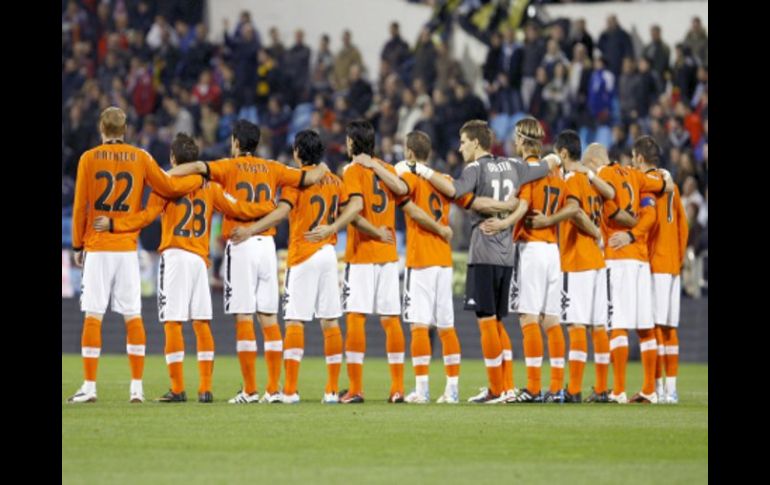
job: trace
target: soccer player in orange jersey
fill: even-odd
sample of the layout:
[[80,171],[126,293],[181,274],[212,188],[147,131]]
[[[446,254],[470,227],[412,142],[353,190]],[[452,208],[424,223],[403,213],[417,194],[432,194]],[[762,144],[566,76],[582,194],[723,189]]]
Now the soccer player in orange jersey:
[[[610,278],[610,341],[613,369],[613,390],[608,397],[610,402],[624,403],[628,402],[657,403],[654,378],[657,353],[657,345],[652,318],[651,283],[647,238],[656,218],[655,196],[651,195],[642,198],[642,194],[669,192],[673,190],[673,182],[667,173],[642,173],[635,169],[612,164],[608,168],[621,178],[621,187],[614,187],[618,193],[618,208],[622,208],[638,219],[637,224],[630,230],[611,220],[607,223],[608,244],[604,251]],[[636,329],[639,336],[644,379],[641,391],[628,400],[625,391],[625,371],[628,358],[628,329]],[[636,164],[642,163],[637,157],[647,160],[659,157],[659,148],[651,137],[641,137],[634,142],[632,154]]]
[[142,381],[146,339],[141,314],[141,295],[137,243],[138,231],[124,234],[99,233],[92,228],[96,216],[109,215],[117,220],[130,216],[141,210],[142,191],[146,183],[163,196],[178,197],[200,187],[204,180],[197,176],[174,179],[168,176],[148,153],[125,143],[126,114],[118,107],[109,107],[101,113],[99,121],[101,144],[83,154],[78,165],[73,216],[73,249],[76,265],[83,266],[81,310],[86,312],[82,336],[82,350],[84,373],[84,383],[78,391],[67,400],[72,403],[93,402],[97,400],[96,383],[98,360],[101,349],[101,323],[109,302],[112,298],[112,309],[124,316],[127,332],[127,352],[131,369],[130,402],[144,402]]
[[[409,187],[409,198],[400,205],[406,216],[407,234],[406,275],[404,281],[403,308],[403,320],[411,324],[411,349],[415,378],[415,390],[405,397],[407,403],[426,403],[430,401],[429,390],[429,368],[432,351],[430,346],[429,329],[432,324],[437,327],[442,344],[446,381],[444,393],[438,398],[437,403],[459,403],[459,376],[461,357],[461,349],[454,326],[452,253],[449,242],[453,233],[449,225],[449,212],[451,200],[416,174],[416,163],[426,163],[431,151],[431,140],[423,131],[413,131],[406,136],[406,159],[395,166],[397,172]],[[473,200],[473,194],[467,194],[457,204],[467,209]]]
[[[210,328],[212,313],[210,289],[207,272],[211,221],[214,209],[232,217],[248,220],[263,216],[275,207],[272,201],[265,201],[255,204],[239,201],[225,192],[219,184],[207,183],[202,187],[180,198],[168,200],[152,194],[144,211],[122,219],[112,219],[102,215],[95,220],[94,227],[97,231],[106,231],[117,234],[134,232],[150,224],[162,213],[162,238],[158,250],[161,254],[158,278],[158,304],[159,320],[164,323],[165,340],[165,354],[172,388],[156,402],[183,402],[187,400],[183,374],[184,346],[182,323],[191,319],[196,337],[200,380],[198,394],[198,402],[213,403],[211,388],[214,354],[214,343]],[[171,162],[173,166],[198,160],[198,147],[190,136],[179,133],[171,144]]]
[[[284,355],[285,381],[283,389],[283,402],[292,404],[300,401],[298,386],[299,367],[304,353],[304,322],[311,322],[314,317],[319,318],[324,336],[324,347],[328,376],[322,403],[338,403],[338,381],[342,358],[342,337],[338,321],[341,314],[341,307],[336,254],[334,249],[337,239],[336,231],[325,238],[311,242],[305,238],[305,233],[311,231],[320,224],[332,224],[337,219],[339,207],[348,205],[348,195],[340,178],[328,172],[317,184],[301,190],[290,187],[283,188],[276,210],[250,226],[240,226],[233,231],[232,240],[237,244],[251,236],[262,232],[274,226],[288,216],[290,226],[289,245],[286,274],[284,281],[283,310],[285,325]],[[324,145],[319,135],[310,129],[298,133],[295,138],[293,156],[304,172],[309,171],[320,162],[324,152]]]
[[[656,366],[656,392],[659,403],[678,404],[678,393],[676,387],[679,348],[677,330],[679,322],[681,286],[679,274],[684,260],[689,231],[686,213],[680,198],[679,189],[674,184],[673,191],[656,197],[657,216],[648,239],[648,246],[652,279],[652,315],[655,326],[658,354]],[[659,158],[636,157],[637,168],[646,173],[658,171]],[[662,375],[665,366],[665,387]]]
[[[365,335],[365,314],[378,314],[386,336],[386,349],[391,378],[391,387],[388,402],[395,403],[404,401],[403,367],[405,342],[399,316],[400,312],[398,258],[395,245],[381,239],[352,224],[348,229],[347,245],[345,257],[346,265],[342,299],[343,311],[347,312],[346,347],[346,358],[350,387],[340,398],[341,403],[360,403],[364,402],[362,378],[366,344]],[[408,191],[406,183],[398,177],[393,166],[372,157],[375,141],[374,129],[368,121],[358,120],[347,124],[347,150],[353,161],[344,168],[343,178],[350,200],[361,207],[360,216],[375,228],[385,228],[390,232],[395,231],[395,206]],[[343,226],[337,222],[331,225],[318,225],[309,235],[312,239],[323,237]]]
[[[524,352],[527,371],[527,386],[505,401],[511,403],[563,400],[563,384],[565,345],[563,332],[559,323],[560,289],[561,272],[556,230],[559,219],[554,219],[550,226],[545,224],[534,226],[532,216],[541,215],[547,218],[554,216],[563,204],[566,190],[560,167],[555,167],[543,178],[523,185],[519,193],[520,204],[527,208],[529,217],[519,221],[514,231],[517,264],[511,282],[510,310],[518,313],[524,340]],[[544,134],[541,124],[536,119],[526,119],[516,125],[515,136],[516,149],[526,163],[538,162]],[[543,355],[543,344],[541,326],[547,335],[551,368],[551,384],[549,392],[544,395],[541,391],[541,378],[540,373]],[[575,210],[561,212],[561,219],[571,216]]]
[[[235,315],[237,348],[243,379],[243,388],[228,402],[235,404],[262,402],[280,403],[283,399],[279,387],[283,350],[282,338],[277,319],[278,298],[277,260],[273,236],[276,231],[273,227],[237,245],[232,244],[229,238],[234,228],[249,223],[226,216],[222,228],[223,236],[228,239],[225,249],[225,282],[224,297],[225,313]],[[211,162],[196,162],[178,166],[168,173],[175,175],[197,173],[206,174],[239,200],[254,202],[273,200],[279,187],[300,187],[314,184],[322,178],[328,167],[322,163],[308,172],[290,168],[278,162],[259,158],[254,155],[260,139],[259,127],[245,120],[239,120],[234,123],[231,144],[232,158]],[[264,396],[260,399],[257,389],[255,367],[257,345],[252,317],[257,312],[264,339],[265,358],[268,375]]]
[[[606,331],[608,307],[607,296],[608,282],[602,249],[598,246],[602,236],[600,226],[602,198],[594,183],[612,192],[610,187],[579,162],[581,151],[580,139],[577,133],[570,129],[559,134],[554,144],[554,149],[564,162],[566,193],[565,206],[560,212],[569,212],[573,214],[559,225],[559,247],[562,273],[561,304],[561,323],[567,325],[569,336],[569,384],[563,395],[563,399],[554,401],[569,403],[580,403],[582,399],[581,389],[584,369],[587,358],[587,344],[586,327],[591,328],[595,347],[595,360],[597,367],[597,380],[594,392],[603,393],[604,399],[598,402],[606,402],[609,358],[609,344]],[[603,334],[603,341],[599,339],[599,333]]]

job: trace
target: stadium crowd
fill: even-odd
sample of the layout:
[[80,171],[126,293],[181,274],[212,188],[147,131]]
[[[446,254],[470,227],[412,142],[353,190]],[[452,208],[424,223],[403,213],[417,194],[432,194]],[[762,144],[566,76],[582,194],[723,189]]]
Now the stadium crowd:
[[[414,41],[402,38],[397,20],[384,32],[379,66],[366,66],[350,31],[332,32],[319,39],[306,39],[300,24],[295,32],[281,32],[275,27],[257,24],[249,11],[243,11],[238,19],[223,19],[223,38],[211,39],[202,18],[203,2],[166,2],[160,7],[146,0],[72,0],[62,3],[62,191],[63,220],[69,216],[79,155],[98,143],[97,119],[106,106],[120,106],[128,115],[127,140],[147,150],[165,168],[169,167],[170,142],[178,131],[193,134],[205,160],[228,156],[232,122],[247,118],[262,128],[261,156],[291,164],[290,146],[297,131],[310,128],[318,131],[326,145],[325,161],[334,172],[346,163],[345,124],[360,116],[372,122],[377,132],[377,154],[392,164],[404,158],[404,135],[415,129],[429,134],[433,143],[432,164],[439,170],[458,177],[463,165],[457,149],[459,128],[467,119],[487,119],[498,138],[492,150],[496,155],[512,155],[511,134],[514,124],[528,112],[544,122],[546,147],[556,133],[571,127],[579,132],[584,145],[597,141],[607,146],[613,159],[628,165],[632,146],[638,136],[649,133],[663,149],[662,166],[670,171],[681,190],[690,225],[689,245],[696,255],[708,250],[708,36],[699,18],[694,18],[686,37],[672,47],[662,41],[660,26],[650,28],[651,42],[636,49],[629,32],[611,15],[603,32],[588,32],[583,19],[562,19],[546,24],[533,18],[514,29],[505,20],[489,30],[470,32],[490,47],[481,67],[482,82],[466,77],[462,64],[450,54],[451,32],[433,18]],[[467,250],[469,231],[455,230],[454,250]],[[455,227],[469,224],[458,211],[452,215]],[[287,246],[285,226],[276,241],[279,248]],[[142,234],[145,247],[153,246]],[[446,7],[436,14],[448,15]]]

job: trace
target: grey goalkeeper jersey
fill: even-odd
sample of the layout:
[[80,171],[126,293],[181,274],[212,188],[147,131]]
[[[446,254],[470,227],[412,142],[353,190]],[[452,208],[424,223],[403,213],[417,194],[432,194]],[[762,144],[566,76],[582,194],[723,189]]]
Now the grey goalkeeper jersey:
[[[476,197],[485,196],[501,201],[507,200],[511,194],[517,194],[523,184],[546,176],[549,171],[547,162],[528,163],[516,158],[495,157],[488,155],[467,164],[460,178],[453,181],[456,192],[456,199],[472,191]],[[471,210],[471,222],[472,228],[468,264],[484,264],[513,267],[514,263],[514,248],[511,228],[491,236],[482,234],[479,226],[488,216]]]

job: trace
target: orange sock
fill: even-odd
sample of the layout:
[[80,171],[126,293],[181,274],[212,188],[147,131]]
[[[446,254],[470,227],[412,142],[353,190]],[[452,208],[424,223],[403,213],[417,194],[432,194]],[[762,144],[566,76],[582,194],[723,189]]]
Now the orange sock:
[[96,382],[98,363],[102,344],[101,333],[101,320],[91,317],[86,317],[84,323],[81,340],[83,368],[84,376],[84,381]]
[[183,369],[184,365],[184,342],[181,322],[168,321],[164,323],[165,339],[165,347],[164,352],[170,378],[171,382],[171,392],[178,394],[185,390]]
[[343,347],[341,329],[337,326],[323,329],[324,339],[324,351],[326,359],[327,373],[327,381],[325,389],[325,393],[338,393],[339,389],[338,386],[339,376],[342,359],[342,351]]
[[502,356],[502,347],[497,326],[497,322],[496,317],[492,316],[478,319],[481,335],[481,345],[487,371],[489,383],[489,390],[491,394],[498,396],[502,393],[503,389]]
[[527,370],[527,390],[534,395],[540,393],[541,389],[541,370],[543,354],[543,343],[540,325],[536,323],[531,323],[526,325],[522,328],[524,353]]
[[131,320],[126,323],[127,335],[127,351],[131,372],[132,380],[142,380],[143,374],[145,356],[146,338],[143,322],[141,316]]
[[640,341],[641,359],[643,368],[643,377],[642,392],[646,394],[652,394],[655,390],[655,369],[657,358],[657,343],[655,337],[655,332],[653,328],[636,331]]
[[399,316],[383,316],[381,319],[381,324],[386,334],[386,351],[388,355],[388,360],[391,378],[391,387],[390,391],[391,395],[397,392],[404,395],[404,384],[403,380],[405,347],[405,339]]
[[656,325],[655,328],[655,336],[657,343],[657,355],[655,371],[655,380],[662,380],[665,362],[665,355],[664,332],[662,326]]
[[439,334],[442,344],[442,350],[444,361],[446,376],[448,377],[455,377],[459,376],[461,359],[461,349],[458,337],[454,328],[449,328],[445,329],[440,329]]
[[678,374],[678,365],[679,345],[677,328],[671,327],[665,327],[663,330],[663,343],[665,347],[665,368],[666,378],[676,378]]
[[257,352],[257,345],[253,319],[249,318],[244,320],[240,320],[236,322],[237,351],[243,379],[243,392],[250,394],[257,392],[256,374],[255,367]]
[[211,392],[214,360],[214,352],[215,350],[213,336],[211,332],[209,321],[193,321],[193,327],[196,337],[197,354],[199,373],[199,393],[207,392]]
[[501,345],[503,358],[502,361],[503,387],[503,391],[512,391],[514,387],[513,370],[513,356],[511,340],[502,321],[497,320],[497,327]]
[[596,381],[594,387],[595,392],[600,393],[604,392],[608,390],[608,379],[610,359],[610,346],[608,333],[604,326],[593,328],[592,337],[594,348],[594,354]]
[[266,391],[271,394],[278,392],[281,371],[281,367],[283,352],[283,342],[279,325],[277,324],[262,327],[262,331],[264,339],[264,353],[267,370],[268,378],[266,386]]
[[560,324],[556,324],[548,328],[546,332],[548,342],[549,356],[551,372],[551,377],[550,392],[555,393],[562,389],[564,384],[564,370],[566,346],[563,331]]
[[366,343],[365,326],[366,318],[364,314],[356,313],[348,313],[346,320],[345,352],[346,356],[347,370],[350,383],[348,392],[352,395],[358,394],[362,394],[363,390],[362,384],[363,372],[363,365],[366,347]]
[[584,327],[570,326],[568,331],[569,335],[569,377],[568,392],[573,395],[580,393],[582,388],[583,375],[587,356],[587,341],[586,330]]
[[612,393],[617,396],[625,391],[626,366],[628,359],[628,334],[627,330],[619,329],[613,329],[610,334],[610,351],[612,355],[613,373],[613,386]]
[[416,326],[411,329],[412,338],[411,347],[412,361],[415,375],[416,389],[417,393],[421,395],[426,395],[429,391],[429,368],[431,357],[431,350],[429,334],[429,328],[421,326]]
[[283,392],[288,395],[295,394],[297,390],[298,376],[300,364],[304,353],[304,327],[301,323],[297,325],[287,325],[286,329],[284,347],[285,384]]

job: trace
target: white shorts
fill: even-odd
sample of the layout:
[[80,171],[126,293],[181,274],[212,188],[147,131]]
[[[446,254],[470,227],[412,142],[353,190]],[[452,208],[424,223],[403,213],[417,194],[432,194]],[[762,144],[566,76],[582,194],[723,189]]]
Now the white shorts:
[[225,250],[225,255],[223,263],[225,270],[224,305],[226,314],[252,314],[256,312],[271,314],[278,314],[278,292],[277,258],[273,236],[254,236],[236,245],[228,240]]
[[184,322],[190,320],[212,320],[212,309],[211,298],[207,267],[204,260],[198,255],[188,251],[176,248],[170,248],[161,252],[158,275],[158,309],[160,321]]
[[453,277],[453,267],[432,266],[423,268],[407,268],[404,283],[403,306],[403,322],[435,325],[439,328],[450,328],[454,326],[453,293],[452,289]]
[[134,251],[116,252],[98,252],[86,252],[81,285],[81,311],[92,313],[105,314],[111,296],[113,311],[123,315],[141,315],[141,286],[138,253]]
[[339,318],[341,314],[340,294],[336,252],[332,245],[325,245],[308,259],[294,266],[287,268],[284,282],[283,307],[283,313],[284,321],[298,321],[307,322],[312,321],[314,316],[323,319]]
[[400,315],[401,311],[400,307],[398,261],[379,264],[346,264],[342,296],[342,306],[344,312],[350,312],[368,314],[391,315]]
[[652,313],[651,277],[649,263],[636,260],[626,259],[622,260],[606,260],[610,283],[610,291],[609,300],[610,304],[609,323],[611,328],[632,329],[648,329],[653,328]]
[[537,315],[541,314],[556,316],[560,316],[561,300],[561,279],[560,258],[557,245],[543,242],[521,242],[516,245],[516,262],[514,268],[514,274],[511,280],[511,286],[516,285],[516,289],[512,288],[510,294],[517,296],[509,301],[509,310],[521,314]]
[[608,305],[607,294],[609,283],[606,268],[577,272],[563,272],[561,295],[561,322],[567,324],[600,325],[606,325],[608,317]]
[[681,292],[680,279],[680,275],[675,275],[663,273],[652,273],[653,320],[653,323],[677,328],[679,324],[680,308],[680,296]]

